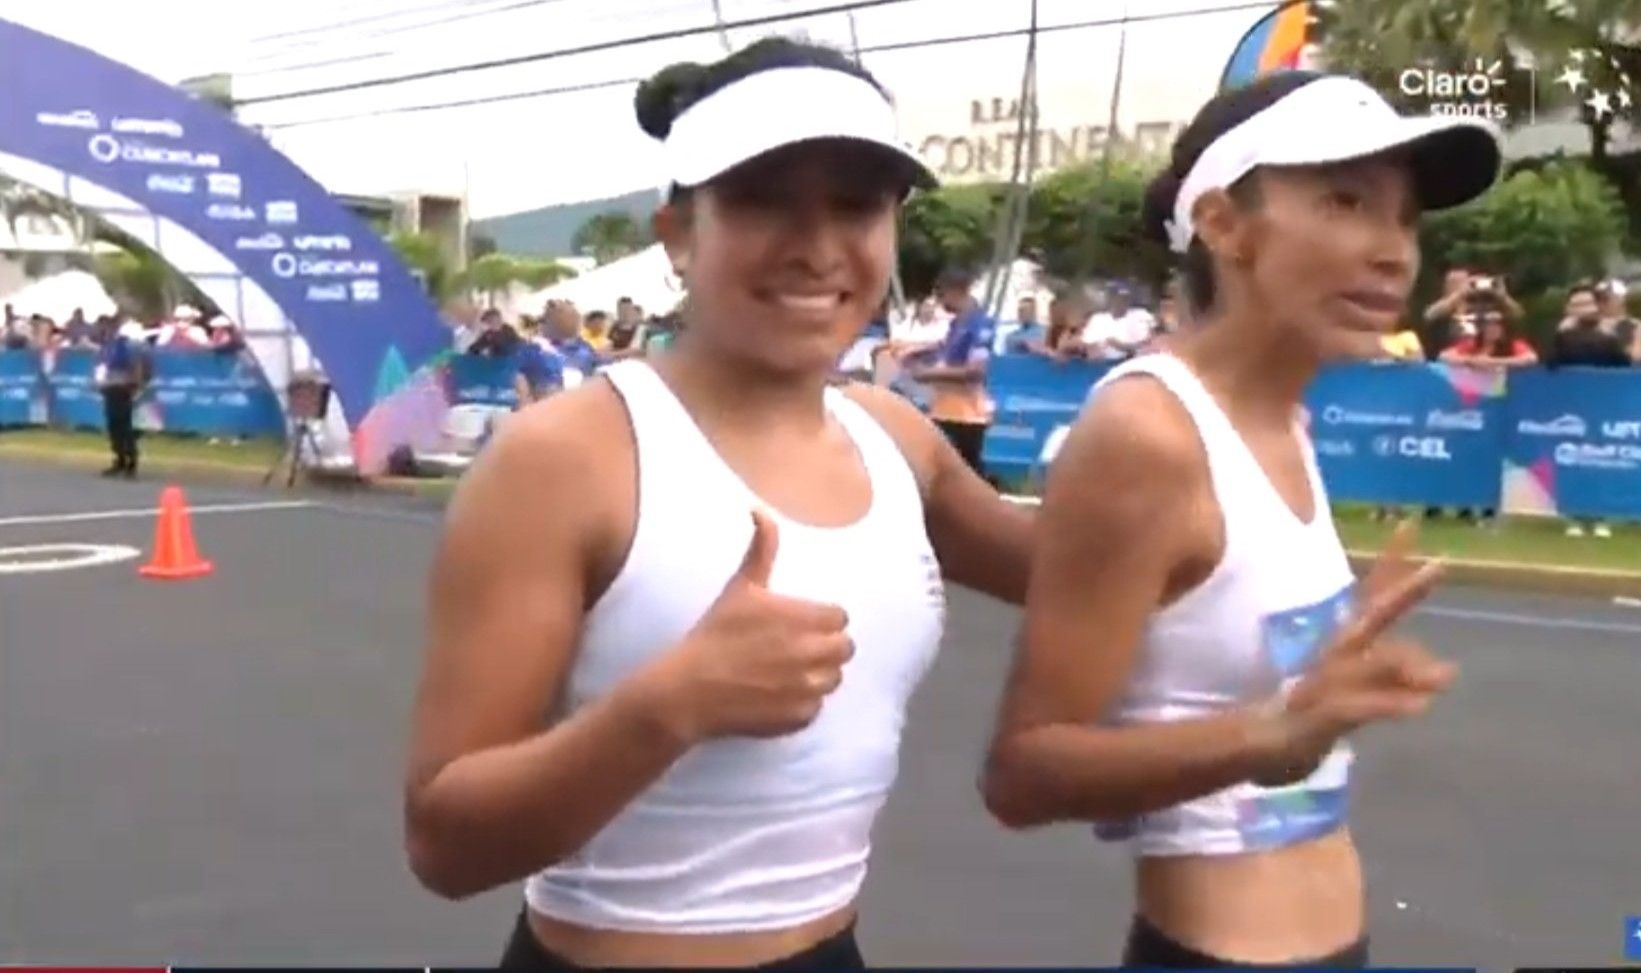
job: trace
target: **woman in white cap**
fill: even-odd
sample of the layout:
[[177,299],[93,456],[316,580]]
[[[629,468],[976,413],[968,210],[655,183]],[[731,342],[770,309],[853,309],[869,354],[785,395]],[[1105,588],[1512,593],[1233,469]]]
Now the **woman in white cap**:
[[890,285],[898,208],[910,190],[934,178],[897,139],[892,103],[862,67],[830,49],[773,38],[710,65],[674,65],[641,87],[635,102],[641,126],[661,141],[672,189],[654,225],[688,291],[685,328],[665,355],[613,364],[596,380],[517,414],[462,482],[432,574],[430,650],[416,716],[406,800],[408,852],[414,871],[431,890],[456,899],[526,878],[526,904],[502,963],[508,968],[760,966],[788,970],[860,968],[852,927],[875,818],[896,775],[906,703],[931,663],[943,628],[943,577],[1018,604],[1024,593],[1031,521],[999,498],[910,404],[872,386],[828,387],[835,363],[868,322]]
[[1244,964],[1364,965],[1367,951],[1362,873],[1346,822],[1352,733],[1366,724],[1420,714],[1456,675],[1451,666],[1386,631],[1435,584],[1440,566],[1410,563],[1411,530],[1402,529],[1357,593],[1299,413],[1303,391],[1324,362],[1372,358],[1404,309],[1418,266],[1418,214],[1475,198],[1495,181],[1500,157],[1494,134],[1461,119],[1402,118],[1366,84],[1342,77],[1290,71],[1214,97],[1182,134],[1147,197],[1147,223],[1179,256],[1192,325],[1160,351],[1119,366],[1098,386],[1050,472],[1034,556],[1021,644],[985,775],[985,797],[995,816],[1013,828],[1067,821],[1095,822],[1099,836],[1130,841],[1136,860],[1136,912],[1126,953],[1128,965],[1197,967]]

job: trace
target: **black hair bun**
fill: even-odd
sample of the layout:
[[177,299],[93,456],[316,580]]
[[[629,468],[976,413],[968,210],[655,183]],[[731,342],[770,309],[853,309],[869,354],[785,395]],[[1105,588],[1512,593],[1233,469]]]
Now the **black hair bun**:
[[634,108],[638,123],[646,133],[659,140],[666,139],[677,116],[697,99],[708,70],[705,65],[692,62],[680,62],[664,68],[649,79],[641,83],[634,96]]
[[1182,187],[1182,179],[1170,166],[1155,176],[1145,191],[1142,208],[1142,225],[1145,236],[1165,246],[1169,244],[1168,223],[1172,221],[1175,207]]

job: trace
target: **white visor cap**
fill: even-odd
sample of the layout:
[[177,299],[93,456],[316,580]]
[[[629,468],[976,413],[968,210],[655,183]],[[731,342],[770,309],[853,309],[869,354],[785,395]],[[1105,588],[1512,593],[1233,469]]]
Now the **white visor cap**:
[[933,188],[939,181],[914,151],[900,139],[894,106],[872,83],[846,72],[830,68],[799,66],[766,70],[738,79],[689,106],[676,118],[662,147],[668,182],[683,187],[699,186],[743,163],[786,146],[815,140],[844,139],[876,146],[908,162],[913,184],[920,188]]
[[1353,77],[1329,76],[1303,85],[1220,136],[1202,153],[1183,182],[1168,227],[1171,250],[1184,254],[1195,235],[1191,212],[1198,199],[1211,190],[1228,188],[1257,167],[1322,165],[1372,157],[1398,148],[1409,150],[1415,191],[1424,210],[1433,211],[1459,205],[1485,193],[1495,183],[1503,162],[1497,129],[1485,121],[1458,116],[1402,116],[1374,89]]

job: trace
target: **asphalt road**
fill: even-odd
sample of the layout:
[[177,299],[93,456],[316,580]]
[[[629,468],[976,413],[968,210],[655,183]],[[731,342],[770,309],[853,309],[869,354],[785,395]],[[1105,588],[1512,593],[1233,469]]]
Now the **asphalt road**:
[[[134,562],[52,572],[0,573],[0,963],[477,965],[494,962],[519,904],[516,889],[453,905],[423,893],[406,870],[400,848],[400,776],[409,702],[419,663],[423,573],[436,536],[437,511],[417,501],[294,495],[314,506],[265,508],[283,495],[194,488],[196,534],[216,573],[178,585],[138,580]],[[1424,722],[1372,733],[1362,741],[1355,828],[1369,869],[1375,960],[1379,965],[1524,966],[1617,963],[1624,915],[1641,913],[1641,706],[1641,611],[1592,602],[1449,590],[1412,627],[1463,666],[1461,686]],[[1012,609],[956,591],[944,653],[915,702],[898,789],[881,824],[864,906],[861,941],[871,962],[889,965],[1098,965],[1116,962],[1131,903],[1123,857],[1074,826],[1021,835],[997,828],[981,810],[973,786],[1015,623]],[[0,463],[0,549],[59,542],[149,548],[157,487]]]

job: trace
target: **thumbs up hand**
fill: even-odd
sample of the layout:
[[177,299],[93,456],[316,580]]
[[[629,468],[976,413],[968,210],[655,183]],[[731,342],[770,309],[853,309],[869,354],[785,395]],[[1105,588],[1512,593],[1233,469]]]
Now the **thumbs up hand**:
[[779,542],[777,526],[766,514],[753,512],[754,534],[743,561],[708,611],[673,652],[682,722],[691,737],[700,740],[729,736],[775,737],[798,731],[815,720],[826,697],[841,684],[843,666],[853,655],[853,644],[846,630],[848,619],[842,607],[778,595],[767,588]]
[[1364,583],[1362,603],[1319,656],[1317,664],[1286,693],[1263,710],[1266,746],[1255,782],[1268,786],[1292,783],[1309,775],[1340,739],[1368,723],[1420,716],[1456,679],[1456,666],[1437,658],[1415,642],[1386,635],[1390,628],[1429,595],[1442,573],[1439,561],[1419,566],[1409,557],[1418,530],[1410,521],[1399,526]]

